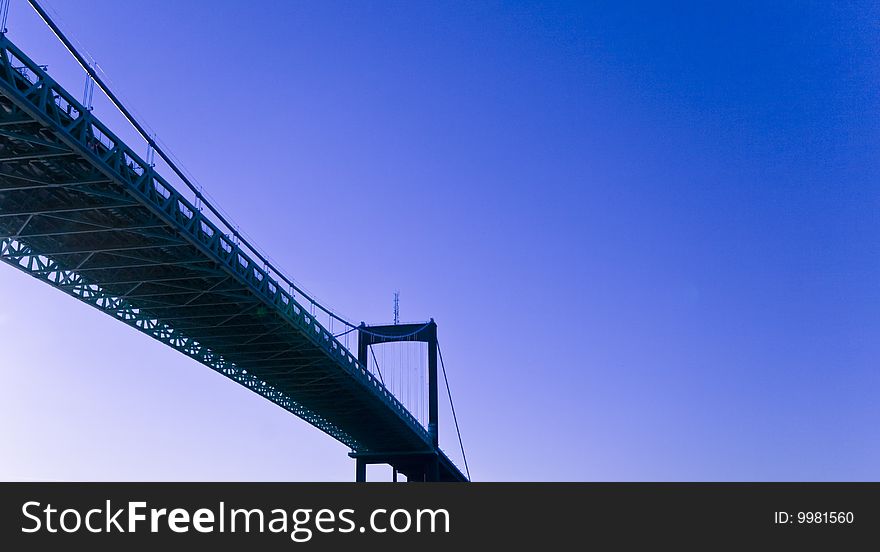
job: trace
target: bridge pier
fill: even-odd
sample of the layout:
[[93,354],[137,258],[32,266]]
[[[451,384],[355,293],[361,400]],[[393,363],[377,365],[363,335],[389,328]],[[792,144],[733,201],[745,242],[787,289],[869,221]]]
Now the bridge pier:
[[427,471],[426,476],[426,481],[434,482],[439,481],[439,460],[436,455],[428,461],[426,467]]
[[440,467],[441,457],[438,451],[432,452],[425,452],[359,453],[353,452],[348,455],[356,460],[356,482],[366,482],[366,469],[369,464],[386,464],[392,466],[393,481],[397,482],[399,473],[405,474],[408,482],[437,482],[442,481]]
[[356,482],[366,482],[366,468],[367,464],[362,458],[356,458]]

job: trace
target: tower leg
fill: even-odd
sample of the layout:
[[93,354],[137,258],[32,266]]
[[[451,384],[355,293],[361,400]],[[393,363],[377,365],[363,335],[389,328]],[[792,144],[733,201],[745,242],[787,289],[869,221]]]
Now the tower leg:
[[439,445],[438,422],[439,421],[438,406],[438,379],[437,366],[438,350],[436,334],[436,325],[433,325],[433,334],[431,338],[428,342],[428,381],[429,419],[428,430],[435,450]]

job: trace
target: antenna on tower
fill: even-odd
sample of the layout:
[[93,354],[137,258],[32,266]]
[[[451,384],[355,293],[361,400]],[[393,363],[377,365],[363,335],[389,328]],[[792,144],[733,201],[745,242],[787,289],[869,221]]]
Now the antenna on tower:
[[395,325],[399,324],[399,302],[400,292],[396,290],[393,295],[393,319]]

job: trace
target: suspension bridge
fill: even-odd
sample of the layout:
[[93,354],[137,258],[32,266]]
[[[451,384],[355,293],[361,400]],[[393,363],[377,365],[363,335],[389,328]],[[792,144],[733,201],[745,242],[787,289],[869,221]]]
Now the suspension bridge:
[[[90,85],[97,85],[133,126],[149,147],[147,157],[159,156],[172,174],[161,175],[154,162],[147,162],[99,120],[91,108],[88,92],[80,102],[10,40],[3,28],[0,43],[0,259],[186,355],[291,412],[349,447],[356,464],[356,480],[365,481],[367,464],[388,464],[411,481],[466,481],[470,478],[439,447],[439,391],[438,358],[445,379],[435,322],[371,326],[355,324],[318,303],[278,269],[232,225],[133,116],[37,2],[27,0],[85,70]],[[399,342],[423,343],[427,358],[415,365],[426,370],[425,417],[419,416],[388,386],[372,347]],[[177,189],[166,178],[179,181]]]

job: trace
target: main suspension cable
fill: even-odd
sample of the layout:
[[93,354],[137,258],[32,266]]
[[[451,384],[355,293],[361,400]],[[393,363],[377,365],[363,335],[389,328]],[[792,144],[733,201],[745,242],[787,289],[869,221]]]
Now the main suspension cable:
[[37,0],[27,0],[30,5],[107,97],[138,133],[178,177],[193,193],[196,199],[204,205],[226,228],[236,240],[247,247],[265,267],[310,303],[331,317],[350,327],[357,326],[316,301],[273,265],[260,250],[249,242],[242,234],[205,196],[199,187],[195,185],[173,159],[145,129],[110,89],[94,68],[82,55],[38,2]]
[[467,460],[458,422],[450,388],[441,349],[438,340],[437,348],[446,387],[451,409],[462,454],[468,479],[471,479]]
[[[316,301],[274,266],[258,248],[247,241],[240,232],[205,196],[200,186],[196,186],[175,161],[145,129],[112,91],[95,69],[80,53],[74,45],[64,34],[58,26],[36,0],[27,0],[30,5],[111,102],[154,152],[158,154],[167,165],[195,196],[196,200],[206,207],[226,228],[234,238],[247,247],[265,267],[310,303],[334,319],[351,328],[335,337],[339,337],[357,329],[372,336],[382,338],[392,337],[403,338],[414,336],[428,326],[431,322],[426,323],[411,334],[400,336],[385,335],[368,330],[362,325],[357,325],[342,317]],[[469,469],[442,354],[438,342],[438,352],[455,425],[468,479],[470,479]],[[5,22],[8,2],[0,8],[0,30]],[[369,347],[383,385],[384,380],[373,349]]]
[[384,386],[385,384],[384,379],[373,349],[372,345],[368,346],[374,361],[378,373],[381,381]]

